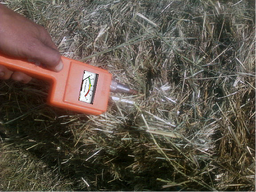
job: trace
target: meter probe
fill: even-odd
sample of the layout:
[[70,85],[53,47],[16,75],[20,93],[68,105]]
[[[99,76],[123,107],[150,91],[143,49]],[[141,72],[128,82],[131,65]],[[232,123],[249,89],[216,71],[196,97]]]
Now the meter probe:
[[63,69],[59,72],[55,72],[29,62],[23,60],[15,59],[6,56],[0,55],[0,64],[12,70],[16,71],[20,71],[25,73],[33,77],[40,79],[45,80],[51,83],[51,88],[48,97],[48,104],[57,107],[87,114],[95,115],[99,115],[107,110],[108,102],[110,94],[110,91],[117,92],[136,94],[137,92],[131,89],[127,86],[116,82],[112,80],[112,75],[106,70],[62,56],[61,59],[63,63]]

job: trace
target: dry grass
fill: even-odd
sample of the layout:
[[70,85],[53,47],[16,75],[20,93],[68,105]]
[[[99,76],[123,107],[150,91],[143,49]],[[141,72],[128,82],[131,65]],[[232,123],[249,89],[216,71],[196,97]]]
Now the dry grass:
[[254,191],[255,169],[255,14],[254,1],[204,1],[200,0],[172,1],[99,1],[67,1],[17,0],[5,2],[9,7],[43,25],[48,29],[62,54],[109,70],[117,80],[139,90],[139,95],[133,96],[114,94],[107,113],[100,116],[87,116],[53,108],[44,104],[47,96],[48,85],[37,80],[28,85],[22,85],[12,82],[0,82],[1,143],[0,164],[1,175],[0,189],[5,190],[177,190],[215,190]]

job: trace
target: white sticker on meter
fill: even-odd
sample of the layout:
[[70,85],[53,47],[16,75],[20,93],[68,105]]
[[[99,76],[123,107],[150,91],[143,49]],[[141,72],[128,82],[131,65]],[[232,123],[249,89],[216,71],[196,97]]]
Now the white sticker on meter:
[[82,101],[91,104],[93,104],[93,101],[96,89],[98,77],[98,74],[86,71],[84,71],[81,87],[79,98],[79,101]]

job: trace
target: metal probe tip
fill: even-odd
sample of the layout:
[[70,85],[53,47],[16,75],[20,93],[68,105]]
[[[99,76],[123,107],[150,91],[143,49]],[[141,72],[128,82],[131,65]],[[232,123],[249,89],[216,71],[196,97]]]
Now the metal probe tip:
[[133,89],[131,89],[126,85],[121,84],[116,82],[117,81],[112,81],[110,86],[110,90],[113,92],[120,93],[137,94],[139,93],[135,90]]
[[134,90],[135,89],[130,89],[130,94],[138,94],[138,91]]

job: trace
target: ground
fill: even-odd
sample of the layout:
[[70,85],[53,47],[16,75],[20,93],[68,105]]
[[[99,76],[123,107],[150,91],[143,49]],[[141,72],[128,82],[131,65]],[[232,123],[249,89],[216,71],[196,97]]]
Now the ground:
[[9,7],[43,26],[48,30],[62,55],[109,70],[116,80],[138,90],[138,95],[111,94],[117,100],[110,100],[107,112],[99,116],[86,115],[52,107],[45,104],[50,84],[35,78],[30,84],[24,85],[10,81],[0,81],[0,179],[0,190],[174,190],[211,190],[254,191],[255,169],[255,31],[255,1],[225,1],[197,0],[173,1],[163,0],[147,1],[67,0],[32,0],[16,0],[14,1],[0,1]]

